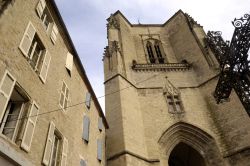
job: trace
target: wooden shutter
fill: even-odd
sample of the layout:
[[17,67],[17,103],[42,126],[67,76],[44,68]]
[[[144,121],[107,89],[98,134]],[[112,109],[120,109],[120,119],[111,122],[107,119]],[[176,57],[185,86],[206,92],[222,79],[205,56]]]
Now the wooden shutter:
[[50,122],[50,125],[47,138],[46,144],[44,152],[43,161],[42,161],[44,165],[48,166],[50,159],[51,150],[53,145],[53,139],[54,135],[55,125],[53,122]]
[[67,157],[68,145],[68,141],[64,136],[63,143],[62,157],[61,162],[61,166],[66,166],[67,161]]
[[101,117],[98,117],[98,128],[101,132],[103,128],[103,122]]
[[58,29],[55,23],[54,22],[52,29],[51,35],[51,39],[53,43],[54,45],[55,43],[57,38],[58,30]]
[[89,126],[90,122],[89,117],[85,116],[84,115],[83,122],[83,133],[82,137],[85,141],[89,141]]
[[87,166],[87,165],[85,160],[81,159],[80,162],[80,166]]
[[32,105],[31,105],[29,113],[27,122],[23,137],[22,141],[21,146],[25,151],[29,151],[30,149],[33,136],[36,124],[37,118],[37,116],[39,112],[39,108],[35,101],[33,101]]
[[19,47],[22,52],[25,56],[28,56],[28,54],[30,47],[32,43],[32,41],[36,32],[36,30],[31,22],[29,22],[24,34],[20,44]]
[[91,102],[91,95],[88,91],[86,94],[86,102],[85,100],[87,108],[90,108]]
[[41,68],[40,75],[39,75],[41,79],[43,82],[44,83],[45,83],[49,67],[51,58],[50,54],[46,49],[46,54],[45,52],[43,63]]
[[71,72],[72,72],[73,62],[73,55],[72,54],[68,52],[67,55],[65,67]]
[[1,123],[4,114],[10,97],[14,87],[16,81],[14,77],[12,77],[12,75],[7,71],[6,71],[0,83],[0,121]]
[[45,0],[40,0],[37,5],[36,10],[40,18],[41,18],[44,10],[46,6],[46,4]]
[[102,159],[102,141],[103,140],[99,139],[97,141],[97,159],[101,161]]

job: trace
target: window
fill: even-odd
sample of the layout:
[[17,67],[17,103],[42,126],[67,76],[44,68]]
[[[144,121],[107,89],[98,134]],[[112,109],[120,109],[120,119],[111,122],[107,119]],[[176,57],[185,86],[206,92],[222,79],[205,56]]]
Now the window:
[[180,99],[179,95],[167,95],[168,108],[170,113],[179,113],[183,112],[183,108],[182,103]]
[[102,157],[103,145],[102,146],[103,143],[101,139],[98,139],[97,142],[97,159],[100,161],[102,161]]
[[152,63],[161,63],[159,64],[165,63],[166,60],[165,60],[162,47],[160,41],[159,41],[155,39],[149,39],[148,41],[147,39],[146,45],[146,49],[148,56],[149,62]]
[[87,143],[89,140],[89,131],[90,121],[89,117],[85,116],[84,115],[83,122],[83,128],[82,139],[86,141]]
[[152,46],[151,42],[148,41],[147,44],[146,48],[147,46],[147,50],[150,62],[153,63],[155,63],[155,60],[152,48]]
[[59,104],[63,109],[64,110],[68,107],[69,99],[69,90],[66,84],[65,83],[64,81],[62,87],[61,91]]
[[[22,89],[16,82],[15,78],[7,71],[6,71],[2,80],[1,79],[0,88],[0,123],[1,121],[0,130],[1,134],[3,134],[7,138],[12,141],[15,142],[17,141],[17,136],[21,131],[21,125],[23,125],[23,120],[18,120],[25,116],[27,116],[28,117],[26,125],[24,131],[22,139],[21,146],[25,151],[29,151],[31,144],[34,131],[37,119],[37,115],[39,112],[39,108],[35,101],[34,100],[30,106],[29,105],[29,99],[25,94],[26,94]],[[28,105],[29,109],[28,111]]]
[[54,45],[55,43],[57,38],[58,30],[58,29],[51,15],[47,6],[46,7],[46,3],[45,0],[39,0],[39,2],[38,2],[36,10],[38,15],[42,21],[43,24],[47,32],[48,32],[51,26],[52,26],[51,32],[50,35],[51,40]]
[[51,24],[52,26],[53,22],[53,21],[51,16],[47,7],[46,6],[41,17],[42,22],[47,32],[49,29]]
[[30,64],[35,71],[38,71],[38,68],[40,68],[41,62],[42,57],[41,57],[44,50],[44,48],[40,41],[39,42],[39,38],[35,35],[28,53],[28,60]]
[[31,22],[29,22],[22,39],[20,44],[19,47],[22,52],[33,69],[35,71],[39,74],[39,76],[43,82],[44,83],[45,83],[49,67],[51,57],[49,53],[45,48],[41,41],[36,32],[36,30]]
[[68,52],[67,55],[66,59],[66,63],[65,66],[69,74],[71,75],[72,70],[73,66],[73,55],[72,54]]
[[99,131],[102,131],[103,127],[103,122],[101,117],[98,117],[98,127]]
[[87,108],[90,109],[91,103],[91,93],[87,92],[86,95],[86,99],[85,103]]
[[68,144],[68,140],[60,134],[60,132],[55,128],[55,124],[52,122],[50,122],[50,124],[47,138],[46,143],[43,159],[43,164],[47,166],[57,166],[61,165],[62,166],[66,166],[67,156]]
[[156,54],[158,59],[159,64],[160,63],[164,63],[164,57],[163,59],[160,47],[160,43],[158,41],[154,43],[156,44],[154,45]]

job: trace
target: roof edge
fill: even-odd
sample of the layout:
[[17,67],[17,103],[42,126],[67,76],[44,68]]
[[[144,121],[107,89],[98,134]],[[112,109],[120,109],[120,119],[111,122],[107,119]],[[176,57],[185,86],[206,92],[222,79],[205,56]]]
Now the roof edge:
[[66,36],[68,39],[69,43],[72,48],[74,53],[73,54],[77,61],[80,67],[81,71],[83,75],[84,82],[86,83],[87,88],[93,96],[94,101],[95,105],[96,106],[99,113],[103,119],[104,124],[107,129],[109,128],[109,126],[105,116],[101,107],[98,101],[93,89],[87,76],[84,68],[75,47],[71,38],[64,22],[55,2],[55,0],[52,0],[50,1],[55,10],[55,12],[57,15],[62,26],[64,31],[65,31]]
[[[181,13],[181,14],[185,15],[183,11],[180,9],[175,13],[175,14],[170,17],[167,21],[162,24],[132,24],[123,14],[120,10],[118,10],[113,14],[111,15],[115,16],[119,14],[120,14],[123,19],[132,27],[142,27],[147,26],[158,27],[162,27],[166,25],[168,23],[177,15]],[[110,17],[105,20],[109,21],[109,19]]]

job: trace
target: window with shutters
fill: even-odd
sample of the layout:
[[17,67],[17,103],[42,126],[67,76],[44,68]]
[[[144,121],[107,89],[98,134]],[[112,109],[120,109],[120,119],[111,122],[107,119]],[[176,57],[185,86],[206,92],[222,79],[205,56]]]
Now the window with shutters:
[[[18,142],[16,141],[22,139],[21,146],[25,151],[29,151],[32,141],[32,139],[35,128],[37,117],[38,111],[39,113],[39,108],[35,101],[31,102],[29,98],[26,94],[27,94],[19,85],[11,74],[7,71],[6,71],[1,81],[0,86],[0,125],[0,133],[13,142]],[[24,128],[24,132],[21,136],[21,128]],[[29,117],[24,119],[23,117]]]
[[144,43],[145,43],[145,49],[147,56],[148,62],[152,64],[162,64],[167,62],[166,57],[163,50],[162,45],[160,41],[156,39],[150,38],[151,39],[147,39]]
[[100,161],[102,161],[103,145],[103,141],[100,139],[98,139],[97,142],[97,159]]
[[37,13],[43,24],[47,32],[50,33],[50,37],[53,44],[55,44],[57,38],[58,30],[58,29],[49,10],[49,9],[46,5],[46,1],[44,0],[39,0],[39,1],[36,8]]
[[85,104],[88,109],[90,109],[91,103],[91,93],[87,92],[86,95],[86,97]]
[[50,166],[54,166],[59,165],[59,145],[61,138],[59,138],[54,132],[53,139],[53,144],[51,152],[51,155]]
[[170,113],[181,113],[183,112],[183,108],[182,103],[180,99],[180,96],[178,95],[167,95],[168,108]]
[[45,52],[45,49],[38,37],[36,33],[34,37],[34,38],[31,44],[31,46],[28,53],[27,59],[30,64],[35,71],[39,71],[41,68],[43,56]]
[[65,137],[63,137],[61,133],[57,130],[54,123],[52,121],[50,124],[47,138],[46,143],[43,159],[43,164],[47,166],[57,166],[61,165],[62,166],[66,166],[67,157],[68,141]]
[[67,54],[65,66],[67,70],[67,71],[71,77],[73,66],[73,56],[69,51]]
[[53,24],[53,20],[51,16],[47,7],[46,6],[41,17],[42,22],[47,32],[51,29]]
[[83,129],[82,138],[87,144],[89,140],[89,134],[90,120],[88,116],[84,116],[83,119]]
[[99,131],[102,131],[103,129],[103,122],[102,117],[98,117],[98,127]]
[[64,81],[63,82],[60,95],[60,99],[59,104],[63,110],[66,110],[68,106],[69,100],[69,89]]
[[22,52],[32,68],[39,76],[44,83],[45,83],[49,67],[50,60],[51,58],[49,53],[45,48],[38,35],[35,28],[31,22],[29,22],[22,39],[20,44],[19,47]]

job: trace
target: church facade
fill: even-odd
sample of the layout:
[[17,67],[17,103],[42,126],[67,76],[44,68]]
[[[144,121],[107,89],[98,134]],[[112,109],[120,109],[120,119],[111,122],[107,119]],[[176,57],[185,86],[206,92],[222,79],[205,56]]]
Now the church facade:
[[121,12],[117,11],[108,18],[107,31],[108,45],[105,49],[103,61],[105,78],[105,95],[106,117],[110,127],[107,133],[107,160],[108,166],[196,166],[245,166],[250,164],[250,120],[235,92],[233,91],[229,100],[217,104],[213,96],[220,72],[219,65],[217,60],[205,41],[206,35],[202,27],[190,16],[180,10],[163,24],[131,24]]

